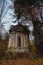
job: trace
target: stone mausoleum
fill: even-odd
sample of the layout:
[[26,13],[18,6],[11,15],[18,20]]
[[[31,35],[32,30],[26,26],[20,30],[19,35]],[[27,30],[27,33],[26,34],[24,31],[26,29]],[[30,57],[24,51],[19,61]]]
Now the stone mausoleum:
[[8,50],[9,52],[18,53],[16,52],[22,53],[30,51],[29,50],[29,31],[27,27],[28,26],[23,26],[23,25],[19,23],[16,25],[12,25],[10,30],[9,33],[9,39]]

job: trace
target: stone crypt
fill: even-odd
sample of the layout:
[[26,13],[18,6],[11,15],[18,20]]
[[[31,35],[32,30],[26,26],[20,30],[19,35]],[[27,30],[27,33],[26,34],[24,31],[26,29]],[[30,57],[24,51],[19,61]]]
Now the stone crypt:
[[8,50],[9,52],[18,53],[16,52],[22,53],[30,51],[29,50],[29,31],[27,27],[28,26],[23,26],[23,25],[19,23],[16,25],[12,25],[10,30],[9,33],[9,37]]

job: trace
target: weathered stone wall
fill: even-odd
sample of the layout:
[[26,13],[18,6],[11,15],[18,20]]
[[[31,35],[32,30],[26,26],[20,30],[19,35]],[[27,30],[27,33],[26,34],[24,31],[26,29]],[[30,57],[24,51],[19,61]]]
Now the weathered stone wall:
[[[18,33],[11,33],[9,37],[8,49],[10,49],[10,51],[17,52],[21,52],[28,51],[29,41],[28,36],[26,34],[20,33],[16,32]],[[21,46],[19,48],[18,43],[19,45],[18,41],[18,38],[20,35],[21,42]]]

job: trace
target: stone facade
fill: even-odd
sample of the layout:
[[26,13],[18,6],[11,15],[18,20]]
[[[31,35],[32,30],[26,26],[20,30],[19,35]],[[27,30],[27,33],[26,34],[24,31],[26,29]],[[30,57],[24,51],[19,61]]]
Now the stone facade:
[[[9,35],[9,44],[8,44],[8,51],[10,51],[14,53],[16,52],[22,52],[23,53],[23,52],[28,52],[29,50],[28,48],[29,48],[29,38],[28,37],[29,32],[28,29],[26,29],[26,27],[24,27],[22,25],[19,24],[19,25],[16,25],[16,27],[14,26],[14,29],[13,28],[10,30],[10,35]],[[17,27],[17,28],[16,27]],[[15,29],[16,28],[16,29]]]

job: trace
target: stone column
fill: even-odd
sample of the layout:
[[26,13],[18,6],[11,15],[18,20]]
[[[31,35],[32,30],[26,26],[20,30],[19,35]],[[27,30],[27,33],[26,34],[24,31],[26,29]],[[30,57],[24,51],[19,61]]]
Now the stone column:
[[15,41],[16,47],[17,49],[18,42],[18,38],[17,40],[18,33],[16,33],[16,37]]
[[25,46],[24,45],[23,38],[23,34],[21,34],[21,47]]
[[16,37],[15,39],[15,34],[13,34],[13,55],[15,52],[15,41]]
[[12,45],[14,48],[14,34],[11,36],[13,37],[12,41]]
[[8,48],[10,48],[12,44],[12,34],[10,34],[9,39]]
[[25,40],[26,44],[26,47],[28,47],[28,36],[27,35],[25,36],[26,42]]
[[15,41],[16,37],[15,36],[16,34],[14,32],[14,48],[15,46]]
[[26,43],[27,39],[26,41],[26,35],[24,35],[24,47],[26,47]]

